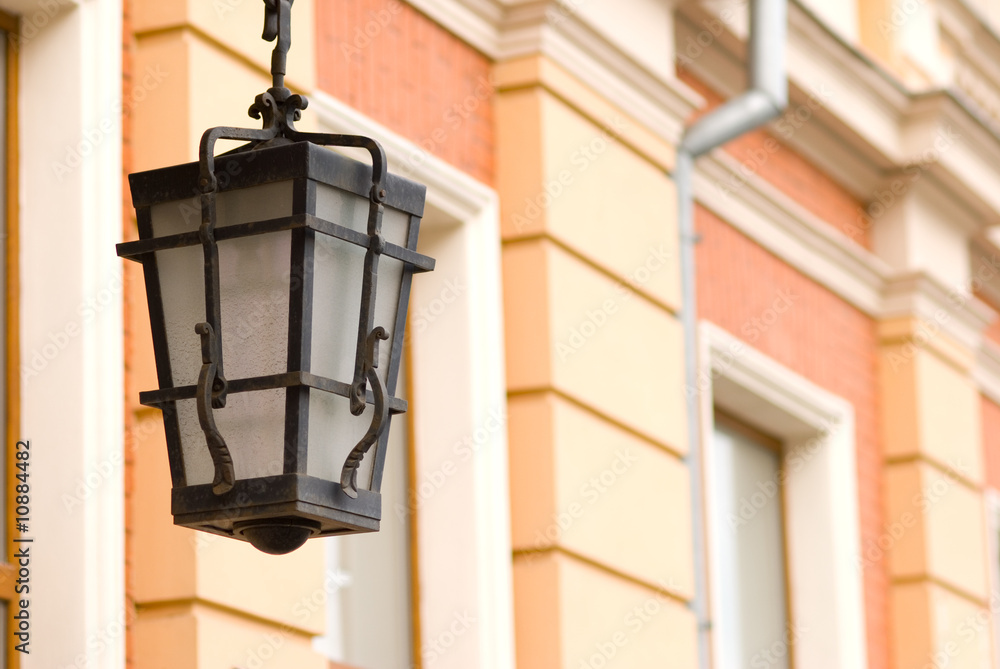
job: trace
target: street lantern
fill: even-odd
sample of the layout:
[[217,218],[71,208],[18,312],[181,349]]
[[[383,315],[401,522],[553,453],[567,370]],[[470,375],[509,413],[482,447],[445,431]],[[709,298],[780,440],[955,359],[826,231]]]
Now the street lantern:
[[[376,141],[363,137],[298,132],[293,125],[308,102],[283,86],[292,0],[265,0],[264,40],[277,40],[272,59],[273,86],[255,99],[249,115],[263,120],[263,129],[212,128],[201,137],[200,161],[129,175],[140,239],[117,245],[118,255],[143,263],[159,389],[140,393],[140,402],[162,410],[172,479],[172,510],[175,524],[244,540],[266,553],[283,554],[300,547],[308,538],[378,530],[381,513],[380,489],[391,417],[407,408],[395,395],[412,274],[433,269],[434,260],[415,252],[426,187],[388,173],[384,151]],[[371,166],[334,152],[324,146],[365,148],[371,157]],[[215,157],[215,143],[222,138],[247,142],[233,151]]]

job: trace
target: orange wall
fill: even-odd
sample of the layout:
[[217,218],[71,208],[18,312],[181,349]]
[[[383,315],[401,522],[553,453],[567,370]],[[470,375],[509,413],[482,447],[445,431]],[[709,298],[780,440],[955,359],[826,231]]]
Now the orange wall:
[[[877,341],[874,321],[820,285],[796,271],[702,207],[696,210],[696,227],[703,240],[697,245],[698,317],[712,321],[794,371],[851,402],[855,410],[862,550],[881,535],[883,522],[882,457],[878,434],[876,349]],[[868,565],[864,573],[864,584],[869,663],[869,669],[888,668],[888,566],[882,561]],[[790,295],[791,306],[768,326],[762,320],[780,294]]]
[[986,480],[988,486],[1000,490],[1000,406],[985,397],[981,397],[982,431]]
[[420,13],[398,0],[317,0],[318,85],[322,89],[481,181],[492,186],[494,180],[493,87],[490,80],[491,64],[485,57]]

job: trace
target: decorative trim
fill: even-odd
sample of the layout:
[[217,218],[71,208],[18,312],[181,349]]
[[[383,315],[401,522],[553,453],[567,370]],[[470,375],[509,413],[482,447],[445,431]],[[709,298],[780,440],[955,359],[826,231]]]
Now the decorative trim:
[[[123,330],[122,266],[111,250],[122,236],[122,131],[112,103],[122,97],[122,9],[121,0],[91,0],[87,2],[0,2],[5,9],[23,9],[22,29],[30,20],[37,30],[19,45],[22,116],[27,112],[32,124],[20,123],[21,144],[32,148],[20,153],[21,348],[19,370],[22,374],[20,439],[31,439],[31,480],[35,498],[29,533],[58,538],[59,551],[41,551],[31,559],[36,573],[47,573],[46,586],[32,592],[32,608],[51,613],[32,618],[33,639],[59,638],[59,644],[31,644],[31,663],[41,667],[71,666],[82,655],[96,652],[88,640],[104,638],[107,643],[89,661],[111,669],[125,668],[125,635],[108,633],[128,621],[125,598]],[[33,270],[41,266],[60,267],[57,284]],[[50,96],[59,90],[59,105],[34,104]],[[78,151],[87,157],[74,164],[66,160],[67,153]],[[65,555],[74,555],[76,568],[65,569]],[[64,160],[74,168],[55,169]]]
[[497,0],[407,0],[408,3],[491,59],[496,60],[499,53],[500,34],[498,27],[501,23],[504,11],[502,3]]
[[980,300],[972,295],[949,290],[923,272],[894,276],[886,285],[880,318],[884,321],[896,318],[916,318],[930,336],[930,345],[934,346],[937,339],[933,334],[939,329],[957,342],[964,349],[963,358],[978,350],[983,340],[982,331],[996,318],[993,310]]
[[577,11],[554,0],[515,2],[508,0],[410,0],[412,5],[498,63],[535,54],[544,55],[606,99],[615,103],[660,138],[676,145],[679,141],[687,118],[701,103],[700,97],[676,78],[666,78],[651,71],[625,54],[594,26],[584,21]]
[[[711,504],[714,466],[711,438],[713,431],[713,408],[715,404],[752,426],[765,422],[767,430],[784,441],[787,464],[785,485],[785,519],[789,536],[787,542],[792,628],[803,631],[796,640],[795,652],[797,664],[865,669],[867,662],[861,557],[853,407],[846,401],[817,386],[714,325],[703,321],[699,327],[701,379],[707,380],[700,397],[704,440],[701,453],[705,463],[706,500]],[[716,611],[722,605],[716,586],[711,607]],[[812,530],[818,525],[828,530],[821,536]]]
[[973,379],[982,394],[995,403],[1000,405],[1000,345],[985,338],[977,354],[975,364],[973,368]]
[[[750,178],[744,182],[740,163],[721,148],[698,160],[695,173],[694,189],[696,201],[796,269],[825,286],[868,315],[877,317],[882,311],[882,294],[891,271],[888,265],[794,201],[779,189],[761,178]],[[742,183],[739,188],[731,189],[721,184]]]
[[635,62],[574,12],[555,22],[550,20],[549,6],[539,6],[530,14],[523,9],[516,20],[508,20],[502,28],[499,60],[506,60],[537,53],[546,56],[578,80],[584,82],[604,98],[615,103],[659,137],[675,145],[679,143],[687,117],[702,103],[700,97],[676,78],[665,79]]

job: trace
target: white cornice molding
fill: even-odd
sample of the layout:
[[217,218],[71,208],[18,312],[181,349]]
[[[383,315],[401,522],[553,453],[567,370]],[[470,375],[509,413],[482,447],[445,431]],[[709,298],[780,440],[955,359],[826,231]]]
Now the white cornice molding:
[[751,177],[740,187],[725,193],[721,185],[742,182],[744,178],[740,171],[743,165],[723,150],[718,149],[698,161],[694,183],[695,198],[699,203],[798,270],[822,284],[865,313],[877,317],[882,311],[882,292],[891,273],[888,265],[866,249],[854,243],[771,184],[761,178]]
[[411,4],[494,61],[499,62],[533,54],[544,55],[606,99],[620,106],[633,118],[661,138],[676,145],[679,141],[687,118],[702,102],[700,96],[674,77],[664,77],[651,71],[627,55],[602,34],[599,28],[585,21],[569,4],[555,0],[409,0]]
[[[926,273],[894,274],[889,266],[868,250],[854,243],[763,179],[753,176],[741,187],[725,194],[719,186],[741,177],[742,164],[720,148],[697,161],[694,182],[695,197],[699,203],[781,260],[834,293],[875,320],[915,318],[924,331],[940,332],[972,354],[972,378],[983,393],[1000,403],[1000,346],[984,336],[983,332],[996,318],[992,309],[970,293],[948,287]],[[986,239],[978,239],[979,246],[987,250],[995,248]]]
[[981,393],[995,403],[1000,404],[1000,345],[985,338],[978,351],[973,370],[973,378]]
[[[894,77],[825,27],[806,9],[795,1],[789,7],[789,78],[793,88],[790,110],[808,102],[807,93],[822,82],[826,93],[823,108],[816,109],[809,122],[782,140],[815,163],[860,199],[869,200],[880,182],[893,178],[909,165],[922,162],[937,137],[955,129],[960,137],[931,167],[940,182],[984,225],[1000,223],[1000,140],[988,117],[950,91],[907,92]],[[732,40],[718,39],[707,53],[689,66],[697,76],[709,82],[733,82],[721,92],[731,96],[742,79],[742,48],[732,48]],[[681,10],[688,22],[677,23],[682,35],[710,15],[702,7]]]
[[925,273],[911,273],[892,277],[885,286],[881,319],[916,317],[923,325],[936,324],[955,341],[973,353],[979,350],[983,341],[983,331],[995,318],[993,311],[983,302],[967,292],[949,289]]
[[742,180],[741,163],[720,149],[698,160],[694,183],[695,198],[700,204],[786,263],[833,292],[864,313],[877,320],[906,317],[914,317],[925,323],[934,322],[953,340],[973,352],[979,350],[983,340],[982,332],[995,318],[992,310],[972,295],[946,286],[926,273],[894,274],[889,266],[868,250],[853,242],[766,181],[753,175],[737,188],[724,190],[720,184],[732,184]]
[[504,12],[503,4],[494,0],[405,0],[411,5],[491,59],[496,60],[499,53],[500,27]]
[[538,53],[543,54],[606,99],[615,103],[659,137],[673,144],[678,144],[682,136],[686,119],[703,101],[688,87],[677,79],[663,79],[632,60],[585,23],[572,16],[556,24],[540,23],[525,25],[504,35],[501,53],[504,59]]
[[[938,201],[950,200],[957,220],[986,226],[1000,223],[1000,143],[987,118],[960,95],[944,91],[910,94],[893,76],[829,29],[797,0],[790,2],[788,59],[792,109],[806,103],[818,82],[828,82],[830,97],[809,122],[784,140],[862,200],[919,157],[929,141],[951,123],[963,140],[931,166],[925,186]],[[701,203],[769,251],[875,319],[907,315],[925,319],[945,309],[950,315],[943,330],[977,354],[973,375],[983,392],[1000,403],[1000,347],[981,335],[992,313],[974,297],[956,310],[947,289],[924,274],[894,277],[889,267],[872,253],[852,242],[762,179],[753,177],[728,197],[716,185],[740,177],[740,163],[720,150],[699,160],[694,192]],[[637,63],[572,11],[562,13],[559,22],[550,21],[551,12],[566,4],[552,0],[408,0],[412,5],[495,61],[541,53],[670,142],[677,143],[689,113],[700,105],[700,98],[680,81],[664,79]],[[727,96],[742,90],[745,28],[734,25],[688,67]],[[996,33],[980,24],[961,0],[940,0],[942,29],[966,49],[1000,51]],[[364,119],[331,98],[324,101],[325,122],[349,132],[366,132]],[[443,202],[460,202],[468,176],[442,163],[440,183],[429,184],[429,204],[435,189],[453,189]],[[679,44],[711,15],[696,2],[679,5],[677,29]],[[1000,78],[1000,68],[978,62],[993,86]],[[462,211],[477,210],[474,195]],[[394,135],[380,128],[371,132],[387,138]],[[388,140],[389,154],[401,152]]]

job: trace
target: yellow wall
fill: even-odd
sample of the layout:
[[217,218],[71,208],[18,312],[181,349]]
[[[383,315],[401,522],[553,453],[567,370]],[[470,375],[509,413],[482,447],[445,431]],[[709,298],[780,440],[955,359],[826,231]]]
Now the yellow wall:
[[664,170],[672,164],[674,153],[623,112],[541,57],[498,64],[497,130],[498,188],[502,205],[503,268],[509,401],[516,638],[519,668],[576,668],[596,656],[615,657],[620,666],[695,666],[695,621],[686,607],[694,592],[688,471],[681,458],[686,448],[683,387],[683,347],[677,311],[679,304],[675,192]]

